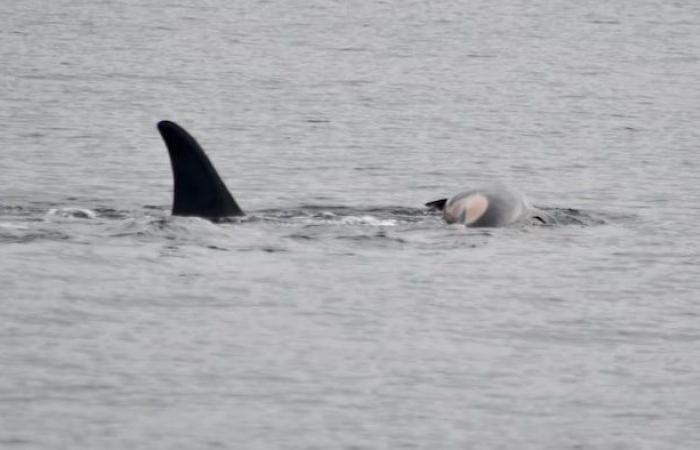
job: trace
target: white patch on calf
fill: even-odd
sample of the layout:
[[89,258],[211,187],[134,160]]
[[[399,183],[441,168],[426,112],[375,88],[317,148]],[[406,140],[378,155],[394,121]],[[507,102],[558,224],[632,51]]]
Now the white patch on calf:
[[447,223],[463,223],[467,225],[473,224],[485,213],[488,208],[489,204],[488,198],[481,194],[475,193],[448,203],[444,210],[444,217]]

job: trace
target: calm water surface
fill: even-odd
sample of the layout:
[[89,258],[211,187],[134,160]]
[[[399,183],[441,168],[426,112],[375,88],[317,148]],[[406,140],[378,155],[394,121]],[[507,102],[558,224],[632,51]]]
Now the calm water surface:
[[[580,449],[697,448],[700,444],[700,231],[700,177],[700,6],[690,1],[409,2],[291,1],[206,1],[195,4],[161,0],[106,2],[24,0],[0,3],[0,448],[479,448]],[[198,137],[249,218],[221,224],[170,216],[171,176],[166,152],[154,126],[159,119],[176,120]],[[569,224],[476,230],[447,225],[421,208],[422,203],[495,181],[519,188],[536,206],[575,209],[584,219]]]

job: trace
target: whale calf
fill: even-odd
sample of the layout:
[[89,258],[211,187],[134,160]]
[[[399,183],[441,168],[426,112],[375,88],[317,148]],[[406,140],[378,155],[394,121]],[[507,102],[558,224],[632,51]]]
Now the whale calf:
[[172,214],[178,216],[194,216],[214,220],[225,217],[240,216],[245,214],[232,196],[202,148],[192,136],[180,126],[171,121],[161,121],[156,125],[168,150],[173,175],[174,187]]
[[522,194],[503,187],[488,187],[461,192],[449,198],[445,198],[426,203],[425,206],[442,212],[443,218],[448,224],[461,224],[471,227],[501,227],[532,220],[542,223],[548,223],[546,214],[530,205]]

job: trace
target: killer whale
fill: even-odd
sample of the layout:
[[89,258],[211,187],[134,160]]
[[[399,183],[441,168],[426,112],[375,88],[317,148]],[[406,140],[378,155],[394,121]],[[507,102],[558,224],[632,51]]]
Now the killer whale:
[[[201,146],[188,132],[174,122],[168,121],[160,121],[157,126],[169,153],[174,183],[173,193],[172,216],[192,216],[215,220],[227,217],[244,216],[245,214],[227,188]],[[501,227],[524,221],[529,219],[543,223],[552,223],[548,215],[542,211],[532,207],[521,194],[508,189],[495,187],[478,189],[461,192],[449,198],[444,198],[424,204],[431,209],[441,211],[445,221],[450,224],[457,223],[472,227]]]
[[442,212],[443,218],[449,224],[461,224],[471,227],[503,227],[528,220],[532,220],[541,223],[549,223],[547,214],[531,206],[523,195],[503,187],[487,187],[461,192],[456,194],[450,198],[443,198],[424,204],[429,208]]
[[215,220],[220,218],[245,215],[221,179],[213,165],[197,141],[185,130],[174,122],[168,121],[160,121],[157,125],[158,130],[165,143],[169,154],[173,176],[174,185],[173,194],[172,215],[179,216],[195,216]]

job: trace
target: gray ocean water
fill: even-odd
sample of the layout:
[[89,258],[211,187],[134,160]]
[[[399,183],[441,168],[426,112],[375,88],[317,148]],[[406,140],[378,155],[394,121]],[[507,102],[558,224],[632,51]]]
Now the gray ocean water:
[[[10,449],[388,448],[689,449],[700,447],[700,257],[699,253],[700,3],[688,1],[381,1],[136,1],[0,1],[0,447]],[[200,141],[248,217],[228,223],[170,217],[172,182],[167,153],[154,125],[161,119],[178,121]],[[446,223],[421,208],[424,202],[493,182],[515,187],[535,205],[569,211],[583,219],[556,225],[474,230]]]

